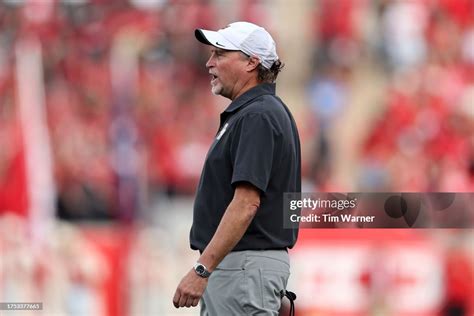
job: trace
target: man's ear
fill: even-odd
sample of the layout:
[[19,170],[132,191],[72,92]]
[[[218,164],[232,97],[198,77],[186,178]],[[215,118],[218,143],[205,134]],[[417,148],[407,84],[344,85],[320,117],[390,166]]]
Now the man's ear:
[[248,61],[246,69],[249,73],[250,72],[257,68],[260,63],[259,59],[257,57],[251,56],[252,57],[248,58]]

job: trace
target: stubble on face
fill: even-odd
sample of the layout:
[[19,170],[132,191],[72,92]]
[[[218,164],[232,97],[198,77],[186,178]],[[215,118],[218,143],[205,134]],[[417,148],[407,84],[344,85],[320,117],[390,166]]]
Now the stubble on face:
[[[218,96],[216,95],[221,95],[223,88],[221,83],[217,81],[220,80],[217,78],[215,79],[213,79],[211,82],[211,90],[212,94]],[[216,81],[214,82],[212,82],[212,81]]]

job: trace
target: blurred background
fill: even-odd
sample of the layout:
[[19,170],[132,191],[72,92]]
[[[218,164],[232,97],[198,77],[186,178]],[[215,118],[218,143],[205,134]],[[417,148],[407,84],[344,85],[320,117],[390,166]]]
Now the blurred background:
[[[219,116],[230,100],[212,95],[205,65],[210,50],[193,39],[195,27],[217,29],[241,19],[265,26],[276,40],[278,53],[286,65],[278,80],[277,92],[290,107],[298,124],[302,140],[304,188],[305,192],[472,192],[474,188],[474,0],[129,0],[3,0],[0,4],[0,302],[43,302],[43,312],[0,311],[1,315],[78,315],[93,316],[198,315],[198,309],[173,309],[172,298],[176,286],[198,257],[188,246],[194,192],[209,144],[217,132]],[[474,315],[474,233],[472,229],[302,229],[297,246],[291,251],[292,271],[289,287],[297,293],[297,315]]]

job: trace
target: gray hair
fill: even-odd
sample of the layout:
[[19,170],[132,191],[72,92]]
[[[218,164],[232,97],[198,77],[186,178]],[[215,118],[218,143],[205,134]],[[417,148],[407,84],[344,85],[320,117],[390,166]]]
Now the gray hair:
[[258,78],[259,82],[264,82],[271,83],[275,82],[279,74],[284,66],[284,62],[283,64],[278,58],[273,64],[270,69],[265,68],[262,64],[259,64],[257,70],[258,68]]
[[[284,66],[284,62],[283,64],[278,58],[273,64],[270,69],[265,68],[261,63],[259,64],[257,68],[258,74],[257,78],[259,82],[264,83],[274,83],[276,80],[279,74]],[[250,56],[245,53],[241,51],[240,52],[243,58],[250,58]]]

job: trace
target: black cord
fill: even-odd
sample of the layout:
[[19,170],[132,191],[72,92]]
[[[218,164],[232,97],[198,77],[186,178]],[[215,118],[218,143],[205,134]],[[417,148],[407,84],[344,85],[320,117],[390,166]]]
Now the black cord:
[[296,315],[295,314],[295,310],[294,299],[295,301],[297,297],[295,293],[290,291],[285,290],[281,290],[280,293],[281,298],[285,297],[285,296],[289,299],[290,303],[290,311],[289,315],[292,316]]

